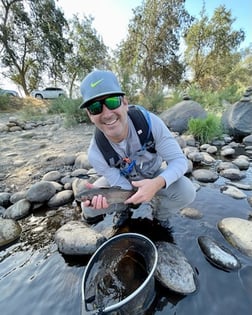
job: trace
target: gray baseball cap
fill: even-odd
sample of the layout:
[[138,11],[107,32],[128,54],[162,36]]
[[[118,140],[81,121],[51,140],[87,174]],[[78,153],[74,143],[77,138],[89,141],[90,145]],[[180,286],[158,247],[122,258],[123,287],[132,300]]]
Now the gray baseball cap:
[[110,71],[102,70],[94,70],[85,77],[82,82],[80,88],[81,93],[83,98],[83,102],[80,106],[80,108],[84,108],[87,107],[89,102],[98,97],[109,95],[124,95],[126,94],[122,91],[118,81],[114,73]]

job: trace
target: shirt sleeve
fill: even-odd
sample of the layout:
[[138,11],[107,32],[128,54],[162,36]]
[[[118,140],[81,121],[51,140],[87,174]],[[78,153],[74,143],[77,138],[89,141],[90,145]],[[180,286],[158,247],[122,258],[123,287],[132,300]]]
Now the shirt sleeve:
[[167,167],[158,175],[163,177],[166,183],[166,189],[173,183],[177,180],[184,175],[188,168],[188,163],[186,158],[179,144],[161,118],[152,113],[150,113],[152,133],[155,141],[155,146],[158,156],[159,154],[166,163]]

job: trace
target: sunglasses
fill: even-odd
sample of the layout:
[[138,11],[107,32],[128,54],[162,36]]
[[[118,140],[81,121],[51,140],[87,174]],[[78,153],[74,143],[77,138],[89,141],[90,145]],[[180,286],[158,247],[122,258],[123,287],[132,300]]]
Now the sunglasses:
[[121,97],[119,96],[112,96],[114,97],[110,97],[100,100],[96,101],[87,106],[87,109],[91,115],[97,115],[101,113],[103,109],[103,105],[105,105],[109,110],[113,110],[119,108],[121,105]]

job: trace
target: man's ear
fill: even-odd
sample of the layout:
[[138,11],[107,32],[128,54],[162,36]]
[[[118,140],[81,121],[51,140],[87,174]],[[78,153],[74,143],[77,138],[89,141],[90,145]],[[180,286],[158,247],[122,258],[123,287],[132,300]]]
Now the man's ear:
[[122,99],[123,105],[128,105],[128,101],[126,97],[127,96],[122,96]]
[[93,122],[92,119],[91,115],[87,109],[86,107],[85,110],[91,122]]

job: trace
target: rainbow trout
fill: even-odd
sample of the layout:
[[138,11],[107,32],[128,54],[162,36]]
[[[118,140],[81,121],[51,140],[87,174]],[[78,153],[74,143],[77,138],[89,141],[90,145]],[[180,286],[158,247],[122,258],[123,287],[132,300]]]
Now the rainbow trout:
[[76,195],[75,200],[80,201],[78,202],[84,201],[88,201],[86,200],[92,201],[93,197],[99,195],[105,196],[109,205],[113,204],[122,203],[133,195],[136,191],[134,190],[125,190],[118,186],[113,186],[111,187],[104,187],[87,189],[82,191]]

